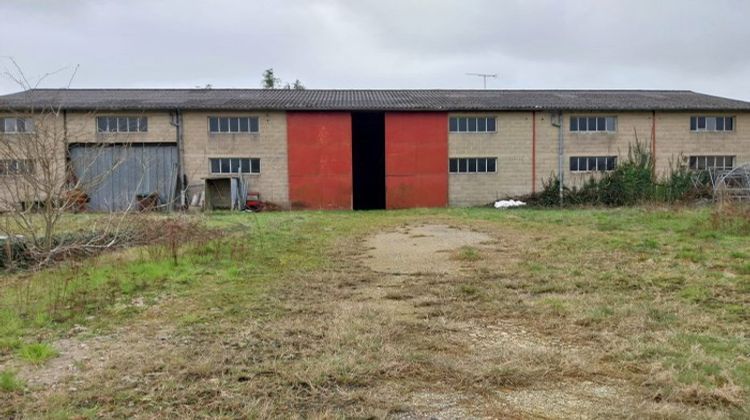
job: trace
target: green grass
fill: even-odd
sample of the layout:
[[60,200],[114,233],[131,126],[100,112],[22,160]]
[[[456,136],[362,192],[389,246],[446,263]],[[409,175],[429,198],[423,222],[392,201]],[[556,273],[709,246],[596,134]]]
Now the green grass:
[[737,268],[736,269],[739,274],[746,275],[750,275],[750,262],[739,265],[735,267]]
[[18,357],[30,363],[39,365],[44,363],[48,360],[58,355],[58,353],[51,345],[44,343],[33,343],[31,344],[23,344],[18,348],[17,353]]
[[7,392],[15,392],[23,389],[23,383],[16,376],[15,372],[7,370],[2,370],[4,371],[0,371],[0,391]]
[[[444,257],[460,260],[469,277],[462,282],[436,283],[426,287],[389,291],[383,297],[394,304],[425,298],[453,305],[446,309],[431,302],[431,316],[515,320],[541,335],[596,348],[600,373],[630,380],[646,394],[678,402],[688,386],[713,392],[734,384],[750,396],[750,305],[746,304],[750,289],[750,239],[746,234],[711,225],[711,209],[659,208],[606,209],[516,209],[508,211],[489,209],[459,209],[353,212],[212,213],[207,219],[209,226],[227,232],[217,239],[185,246],[176,265],[163,251],[141,248],[93,258],[82,265],[65,265],[31,274],[8,275],[0,280],[0,356],[42,363],[56,354],[49,344],[23,344],[40,340],[53,342],[79,323],[96,334],[107,333],[147,315],[146,310],[164,296],[170,297],[157,314],[162,325],[174,325],[183,335],[198,334],[208,342],[256,323],[272,322],[302,310],[292,292],[310,294],[315,290],[298,291],[288,284],[319,276],[324,279],[351,268],[332,251],[344,240],[410,223],[428,221],[466,227],[489,233],[511,245],[497,255],[468,246]],[[339,381],[354,389],[363,386],[363,376],[377,369],[359,355],[329,357],[342,366],[314,380],[313,387],[326,387],[326,381]],[[526,383],[533,378],[517,367],[499,367],[484,378],[488,383]],[[61,400],[55,408],[76,415],[92,409],[91,402]],[[356,335],[344,337],[356,346],[363,346],[361,334],[369,334],[365,327]],[[423,363],[430,346],[405,353],[420,356],[414,363]],[[266,338],[265,332],[247,341],[251,347]],[[521,249],[519,259],[502,259],[517,248]],[[296,344],[278,351],[304,352]],[[270,340],[281,347],[287,336]],[[136,397],[124,390],[116,398]],[[382,336],[368,345],[384,345]],[[315,361],[324,367],[327,359]]]

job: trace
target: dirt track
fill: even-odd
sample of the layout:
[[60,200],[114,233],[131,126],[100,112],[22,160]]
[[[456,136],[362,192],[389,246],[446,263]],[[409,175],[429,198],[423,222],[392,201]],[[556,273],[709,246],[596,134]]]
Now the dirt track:
[[[585,350],[555,342],[507,321],[494,320],[490,323],[474,320],[466,322],[450,321],[441,317],[430,318],[423,309],[424,296],[404,291],[426,287],[437,278],[460,287],[461,282],[473,274],[480,262],[463,262],[457,251],[470,247],[484,252],[486,256],[493,255],[502,263],[503,255],[497,251],[504,248],[501,242],[484,233],[442,225],[429,224],[408,226],[375,235],[366,242],[367,252],[362,263],[375,272],[386,274],[379,282],[361,289],[360,293],[373,295],[372,306],[387,304],[390,310],[430,322],[440,323],[448,332],[444,339],[447,343],[458,343],[466,350],[450,355],[450,364],[481,370],[500,362],[502,369],[511,366],[515,357],[522,363],[537,358],[541,360],[554,357],[571,364],[585,364]],[[624,406],[629,400],[627,387],[614,381],[604,384],[586,380],[561,382],[547,381],[542,378],[527,378],[533,385],[509,383],[472,392],[442,387],[434,388],[426,384],[424,389],[415,391],[408,399],[412,412],[404,413],[403,418],[442,418],[493,417],[497,414],[551,418],[597,418],[621,414]]]
[[[351,415],[403,418],[594,418],[623,416],[632,402],[630,387],[615,380],[604,380],[589,366],[595,351],[553,339],[498,313],[478,309],[481,284],[475,279],[488,270],[502,270],[503,266],[521,258],[525,244],[514,232],[484,232],[438,224],[414,224],[372,235],[363,242],[355,237],[342,243],[336,270],[304,274],[279,294],[279,304],[288,311],[283,317],[264,322],[249,321],[240,326],[218,322],[210,328],[179,330],[161,324],[162,312],[181,311],[183,303],[169,301],[145,310],[143,320],[103,337],[66,339],[55,344],[62,353],[57,362],[21,371],[30,384],[47,388],[35,396],[40,399],[80,389],[137,396],[147,402],[149,409],[164,415],[193,415],[194,405],[152,405],[165,398],[181,401],[200,401],[206,395],[216,395],[197,409],[249,412],[270,416],[292,412],[316,413],[326,418],[334,407]],[[165,380],[180,386],[164,389]],[[139,415],[136,408],[124,413]]]

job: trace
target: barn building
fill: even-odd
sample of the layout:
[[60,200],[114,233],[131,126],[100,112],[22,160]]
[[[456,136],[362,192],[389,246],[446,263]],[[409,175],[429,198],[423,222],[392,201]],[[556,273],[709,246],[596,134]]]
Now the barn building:
[[[38,89],[0,96],[0,137],[6,142],[39,126],[39,115],[51,113],[65,136],[65,147],[59,154],[80,172],[78,165],[105,171],[123,153],[125,162],[94,191],[89,191],[93,210],[118,210],[142,195],[157,194],[163,202],[203,203],[210,208],[231,207],[233,199],[251,191],[286,209],[386,209],[484,205],[500,198],[524,195],[539,190],[545,180],[561,172],[567,185],[579,184],[592,175],[614,169],[637,139],[652,150],[658,174],[678,164],[694,169],[727,168],[750,160],[750,103],[687,91],[605,90],[291,90],[234,89]],[[111,145],[107,154],[98,153],[93,164],[85,164],[93,145]],[[0,172],[10,176],[19,162],[2,161]]]

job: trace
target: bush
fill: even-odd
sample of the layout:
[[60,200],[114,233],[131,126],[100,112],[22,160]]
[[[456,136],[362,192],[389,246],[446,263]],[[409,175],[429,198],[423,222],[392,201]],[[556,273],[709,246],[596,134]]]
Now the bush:
[[[711,196],[710,181],[707,173],[697,173],[686,168],[672,166],[668,175],[662,181],[656,177],[651,153],[648,148],[637,140],[629,149],[627,159],[619,163],[613,171],[589,178],[580,188],[563,187],[563,204],[570,205],[631,206],[650,201],[671,203]],[[525,198],[529,204],[541,206],[560,206],[559,189],[560,183],[559,178],[553,174],[549,179],[544,181],[542,191]]]
[[583,188],[592,190],[587,195],[594,199],[596,204],[602,204],[612,206],[633,205],[643,201],[653,195],[655,184],[654,179],[653,162],[650,152],[640,143],[636,141],[634,146],[629,147],[628,159],[617,166],[615,170],[605,175],[597,181],[592,178]]
[[[529,204],[547,207],[555,206],[560,204],[559,194],[560,182],[558,177],[553,175],[543,181],[543,187],[541,191],[528,197],[524,197],[523,200]],[[566,188],[565,188],[564,195],[570,191]]]

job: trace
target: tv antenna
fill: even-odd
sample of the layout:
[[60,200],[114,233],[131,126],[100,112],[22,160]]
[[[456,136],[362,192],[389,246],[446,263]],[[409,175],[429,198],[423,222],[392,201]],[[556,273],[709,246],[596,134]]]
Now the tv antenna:
[[483,84],[485,90],[487,87],[487,79],[490,78],[497,78],[497,74],[477,73],[466,73],[466,75],[473,76],[482,77],[483,79]]

